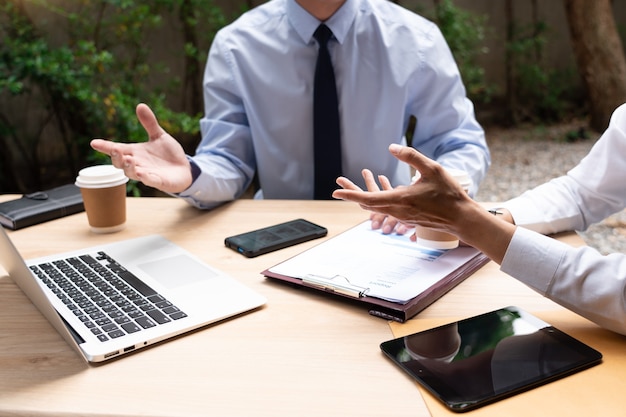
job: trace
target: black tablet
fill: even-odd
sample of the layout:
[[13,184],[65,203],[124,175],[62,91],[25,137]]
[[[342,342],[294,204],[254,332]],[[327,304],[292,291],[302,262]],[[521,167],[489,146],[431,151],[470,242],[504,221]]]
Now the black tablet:
[[601,353],[515,306],[502,309],[382,343],[380,348],[396,364],[415,379],[451,410],[457,412],[467,411],[551,381],[600,363],[602,359]]

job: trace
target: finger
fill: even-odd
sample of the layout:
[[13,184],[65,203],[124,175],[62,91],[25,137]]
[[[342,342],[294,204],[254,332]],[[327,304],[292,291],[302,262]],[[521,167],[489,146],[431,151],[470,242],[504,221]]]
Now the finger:
[[110,156],[113,150],[113,142],[101,139],[95,139],[90,142],[90,146],[95,150]]
[[404,235],[405,234],[409,231],[415,227],[408,225],[404,223],[399,222],[397,226],[396,227],[396,233],[400,235]]
[[363,169],[362,171],[362,175],[364,179],[367,188],[369,192],[376,191],[380,191],[380,189],[376,181],[372,172],[368,169]]
[[137,117],[142,125],[146,131],[148,135],[150,140],[156,139],[165,133],[164,129],[160,126],[156,117],[150,108],[145,103],[140,103],[136,109],[136,113]]
[[360,187],[353,183],[352,181],[345,177],[338,177],[336,181],[336,183],[344,189],[358,191],[363,191]]
[[425,171],[429,170],[434,162],[413,148],[396,144],[390,144],[389,149],[390,153],[400,160],[410,165],[414,168],[419,172],[422,173]]
[[383,234],[391,234],[396,228],[399,222],[398,221],[395,217],[390,216],[386,216],[386,217],[383,224],[382,229]]
[[371,226],[372,230],[377,230],[382,228],[386,215],[379,213],[372,212],[370,216]]
[[379,175],[378,178],[380,183],[383,190],[389,190],[393,189],[393,186],[391,184],[391,183],[388,178],[384,175]]
[[401,196],[396,189],[381,191],[366,192],[348,189],[338,189],[333,192],[333,197],[339,199],[346,200],[361,204],[362,206],[366,206],[373,211],[376,211],[375,207],[385,207],[398,201]]
[[132,150],[125,144],[121,144],[106,140],[98,139],[93,139],[90,144],[94,150],[98,151],[110,156],[113,165],[118,168],[124,168],[125,163],[123,159],[125,155],[125,149]]

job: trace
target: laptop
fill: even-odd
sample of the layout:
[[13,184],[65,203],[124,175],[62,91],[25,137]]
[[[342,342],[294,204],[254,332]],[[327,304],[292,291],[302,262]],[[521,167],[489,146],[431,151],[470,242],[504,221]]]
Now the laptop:
[[106,361],[216,322],[256,309],[267,302],[264,297],[226,274],[208,265],[179,246],[159,235],[152,235],[76,251],[24,261],[4,229],[0,226],[0,263],[14,281],[62,336],[87,362],[94,363]]

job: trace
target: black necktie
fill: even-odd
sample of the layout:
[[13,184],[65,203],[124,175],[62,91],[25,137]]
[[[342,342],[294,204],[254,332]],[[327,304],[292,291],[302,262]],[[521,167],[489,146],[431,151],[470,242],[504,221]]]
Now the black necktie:
[[340,131],[338,103],[335,78],[331,60],[327,47],[328,41],[332,35],[331,31],[326,25],[321,24],[313,35],[319,43],[319,49],[315,72],[314,89],[314,167],[315,171],[314,182],[314,199],[332,199],[331,193],[336,189],[336,178],[341,175],[341,154]]

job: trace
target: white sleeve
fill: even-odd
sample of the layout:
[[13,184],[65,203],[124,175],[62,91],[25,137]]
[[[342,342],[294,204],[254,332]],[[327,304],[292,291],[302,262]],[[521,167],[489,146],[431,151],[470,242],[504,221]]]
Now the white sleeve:
[[603,327],[626,335],[626,254],[602,255],[594,249],[586,246],[575,248],[546,236],[518,227],[508,248],[502,263],[501,270],[522,282],[541,294]]

